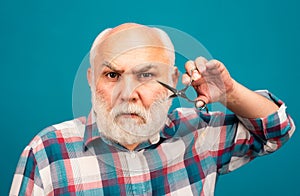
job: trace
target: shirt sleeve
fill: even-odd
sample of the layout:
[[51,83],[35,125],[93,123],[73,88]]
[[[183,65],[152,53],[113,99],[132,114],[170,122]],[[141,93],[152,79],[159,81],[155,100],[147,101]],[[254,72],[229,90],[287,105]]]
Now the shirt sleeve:
[[230,126],[230,130],[226,129],[225,138],[223,142],[221,141],[218,142],[218,153],[217,160],[218,172],[221,174],[227,173],[236,169],[249,162],[255,158],[264,155],[269,154],[279,149],[292,135],[295,129],[294,123],[290,116],[286,112],[286,107],[284,103],[275,96],[267,91],[256,91],[260,94],[275,102],[280,108],[274,113],[264,118],[249,119],[236,116],[237,121],[234,126]]
[[9,195],[13,196],[18,195],[44,195],[43,186],[39,171],[39,170],[33,149],[29,146],[27,146],[22,153],[17,166],[16,172],[15,172],[11,188],[10,193]]

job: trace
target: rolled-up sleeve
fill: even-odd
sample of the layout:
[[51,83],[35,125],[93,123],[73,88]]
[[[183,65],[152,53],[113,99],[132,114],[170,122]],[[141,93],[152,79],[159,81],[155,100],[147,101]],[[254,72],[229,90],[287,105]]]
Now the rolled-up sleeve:
[[279,99],[275,96],[269,92],[264,90],[265,91],[256,91],[261,95],[275,102],[280,108],[274,113],[262,118],[250,119],[237,116],[238,121],[235,127],[235,134],[230,134],[234,136],[230,140],[230,137],[227,138],[227,146],[231,146],[231,155],[229,160],[218,169],[220,174],[227,173],[238,168],[257,157],[264,155],[269,154],[279,149],[282,145],[288,141],[291,137],[295,130],[295,125],[292,119],[286,111],[286,105]]
[[295,126],[293,121],[286,111],[286,105],[282,101],[272,94],[267,91],[257,91],[258,93],[267,98],[274,101],[280,108],[274,113],[266,117],[262,118],[251,119],[243,118],[238,116],[241,124],[248,130],[256,136],[259,141],[260,139],[264,146],[261,152],[263,154],[272,152],[276,150],[280,147],[291,137],[295,130]]

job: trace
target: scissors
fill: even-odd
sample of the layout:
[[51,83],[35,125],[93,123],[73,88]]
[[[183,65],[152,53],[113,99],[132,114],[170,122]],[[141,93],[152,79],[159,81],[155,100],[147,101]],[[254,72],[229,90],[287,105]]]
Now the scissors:
[[[176,89],[164,83],[157,80],[157,82],[172,92],[174,93],[168,97],[171,98],[180,97],[185,99],[190,102],[193,102],[195,107],[196,108],[201,110],[205,109],[208,114],[208,110],[207,105],[205,101],[201,99],[196,100],[192,100],[188,98],[186,94],[186,90],[190,87],[193,81],[193,80],[190,81],[188,85],[186,85],[183,89],[179,90]],[[200,102],[204,103],[199,107]]]

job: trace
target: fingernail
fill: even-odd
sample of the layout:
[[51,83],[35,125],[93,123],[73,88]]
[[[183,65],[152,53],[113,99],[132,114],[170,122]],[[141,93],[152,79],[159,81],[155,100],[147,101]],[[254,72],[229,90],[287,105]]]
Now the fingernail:
[[205,105],[204,101],[200,100],[199,99],[196,103],[196,107],[199,108],[203,107]]
[[193,80],[197,80],[200,79],[201,75],[196,71],[197,72],[194,72],[192,76],[193,76]]
[[197,101],[196,103],[196,107],[199,108],[200,108],[205,104],[201,101]]
[[183,85],[184,84],[188,84],[189,82],[189,78],[187,77],[183,77],[182,80]]

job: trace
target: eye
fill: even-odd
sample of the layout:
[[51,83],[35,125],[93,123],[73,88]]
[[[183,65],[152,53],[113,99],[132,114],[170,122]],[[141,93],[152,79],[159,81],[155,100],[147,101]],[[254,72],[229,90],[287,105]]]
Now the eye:
[[120,76],[120,74],[115,72],[110,72],[104,75],[110,79],[110,80],[117,81]]
[[141,73],[138,75],[138,79],[139,78],[143,79],[144,77],[144,79],[153,77],[154,75],[151,73]]

